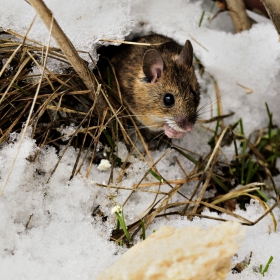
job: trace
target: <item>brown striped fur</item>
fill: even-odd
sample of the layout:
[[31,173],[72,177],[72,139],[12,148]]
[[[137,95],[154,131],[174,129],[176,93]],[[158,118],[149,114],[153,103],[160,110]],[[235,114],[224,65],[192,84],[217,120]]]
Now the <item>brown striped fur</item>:
[[[188,40],[182,53],[183,47],[178,44],[170,38],[159,35],[149,35],[139,39],[138,42],[155,44],[158,43],[164,43],[158,46],[148,46],[122,45],[117,52],[110,60],[115,69],[121,91],[123,101],[128,108],[138,121],[152,132],[159,133],[163,131],[167,119],[174,123],[174,129],[185,130],[196,122],[197,114],[197,109],[200,99],[200,92],[199,85],[196,78],[192,64],[192,46]],[[154,60],[150,57],[147,63],[144,58],[146,52],[151,49],[156,50],[161,56],[163,63],[163,69],[153,83],[148,75],[144,75],[145,67],[149,69],[151,63],[152,65]],[[169,107],[164,104],[164,96],[168,93],[172,94],[175,98],[175,102],[174,106]]]

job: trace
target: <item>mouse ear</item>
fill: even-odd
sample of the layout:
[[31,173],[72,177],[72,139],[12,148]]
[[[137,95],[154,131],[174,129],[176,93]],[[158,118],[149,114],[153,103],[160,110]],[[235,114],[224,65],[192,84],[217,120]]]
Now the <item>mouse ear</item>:
[[151,83],[155,83],[161,76],[163,70],[163,66],[164,64],[161,56],[158,51],[154,49],[150,49],[145,52],[143,59],[143,71],[145,75],[150,81]]
[[180,63],[178,64],[183,64],[189,67],[193,66],[192,65],[193,59],[193,48],[191,43],[188,39],[183,47],[181,52],[177,60]]

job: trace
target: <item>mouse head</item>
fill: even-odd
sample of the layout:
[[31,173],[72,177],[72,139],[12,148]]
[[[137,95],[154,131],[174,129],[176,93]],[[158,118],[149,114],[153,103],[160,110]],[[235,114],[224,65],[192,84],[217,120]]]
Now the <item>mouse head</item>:
[[200,99],[200,94],[199,85],[196,78],[192,64],[193,60],[193,49],[191,43],[187,40],[181,51],[177,49],[170,51],[170,46],[166,43],[161,50],[150,49],[145,52],[143,59],[142,72],[135,88],[137,90],[136,94],[138,103],[137,109],[133,111],[139,120],[152,131],[159,131],[164,130],[165,134],[170,138],[181,138],[184,134],[192,129],[197,119],[197,109]]

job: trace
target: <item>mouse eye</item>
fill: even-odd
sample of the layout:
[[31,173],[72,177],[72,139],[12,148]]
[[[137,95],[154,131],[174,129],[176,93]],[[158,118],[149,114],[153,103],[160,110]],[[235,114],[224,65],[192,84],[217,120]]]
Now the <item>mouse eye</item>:
[[173,95],[170,93],[166,93],[164,96],[163,101],[165,106],[170,107],[171,107],[175,104],[175,100],[174,95]]
[[190,93],[196,98],[197,97],[197,93],[193,90],[191,88]]

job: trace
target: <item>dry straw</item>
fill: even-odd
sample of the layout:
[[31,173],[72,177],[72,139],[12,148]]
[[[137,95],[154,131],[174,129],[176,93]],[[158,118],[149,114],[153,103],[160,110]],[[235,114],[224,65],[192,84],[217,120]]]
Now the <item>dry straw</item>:
[[[254,144],[244,137],[233,133],[233,126],[224,126],[222,119],[230,115],[223,116],[221,98],[217,83],[215,83],[219,116],[205,122],[220,121],[221,133],[216,134],[213,149],[205,156],[178,146],[174,145],[163,151],[161,156],[155,162],[150,152],[139,127],[126,109],[121,99],[121,93],[119,87],[116,92],[110,91],[113,95],[108,95],[107,86],[89,70],[87,65],[80,57],[70,41],[58,25],[51,12],[41,0],[30,0],[29,2],[36,10],[50,31],[49,40],[46,46],[29,38],[27,32],[24,36],[11,30],[1,32],[7,36],[0,37],[0,61],[5,61],[0,73],[0,144],[9,143],[9,134],[14,131],[21,133],[17,154],[20,148],[28,127],[32,128],[31,137],[35,138],[39,148],[50,145],[60,148],[62,136],[56,131],[63,125],[75,124],[76,130],[67,136],[70,138],[52,172],[51,176],[56,170],[62,157],[70,145],[80,149],[75,162],[70,179],[80,172],[83,165],[87,164],[87,171],[84,175],[88,177],[97,154],[97,148],[104,140],[105,129],[111,132],[112,145],[121,138],[129,148],[129,155],[119,164],[121,168],[117,178],[113,178],[113,169],[117,163],[118,153],[112,146],[109,159],[112,165],[111,176],[106,184],[94,184],[94,188],[98,187],[127,191],[127,196],[123,206],[125,212],[125,206],[134,192],[146,192],[153,196],[153,201],[143,213],[138,213],[139,220],[128,226],[128,230],[132,238],[142,229],[143,220],[147,228],[156,218],[174,215],[184,216],[192,220],[194,216],[225,221],[225,219],[207,216],[201,213],[205,207],[220,213],[225,213],[245,225],[254,225],[269,213],[271,215],[275,231],[276,223],[272,211],[279,203],[279,197],[271,174],[265,163],[264,159],[256,147],[260,141],[263,130],[259,134]],[[267,181],[251,182],[238,189],[234,189],[231,159],[227,159],[223,154],[223,142],[230,137],[242,142],[246,141],[248,149],[247,154],[240,158],[236,157],[236,162],[240,161],[249,154],[253,154],[263,168]],[[232,212],[229,205],[235,205],[248,197],[257,200],[264,209],[263,214],[254,222]],[[132,187],[123,186],[122,180],[127,169],[130,165],[129,157],[133,154],[146,163],[147,171],[137,184]],[[171,180],[167,180],[157,169],[157,164],[170,155],[172,149],[176,157],[176,163],[182,171],[182,177]],[[269,187],[273,190],[275,203],[270,207],[256,194],[257,189],[264,187]],[[68,65],[63,74],[54,73],[48,67],[48,59]],[[136,139],[132,139],[126,129],[126,118],[135,129]],[[123,231],[113,231],[112,240],[119,241],[126,237]],[[15,156],[0,193],[2,195],[16,160]],[[182,160],[193,162],[193,168],[189,173],[183,167]],[[195,186],[191,197],[186,196],[182,190],[183,188]],[[217,191],[215,196],[211,198],[205,198],[205,192],[210,189]],[[55,38],[60,48],[49,46],[51,35]],[[98,99],[103,102],[101,114],[95,111]],[[135,143],[138,139],[142,144],[144,152],[140,152]],[[27,160],[33,161],[37,160],[40,150],[36,154]],[[174,195],[180,197],[180,202],[172,202]],[[222,167],[228,170],[227,174],[222,172]],[[114,72],[112,71],[114,80],[118,81]],[[164,186],[168,186],[169,190],[162,190]],[[229,189],[221,191],[222,186]],[[34,75],[34,68],[39,73]]]

